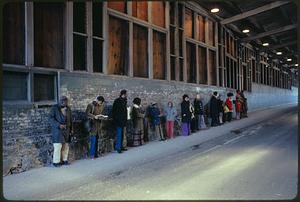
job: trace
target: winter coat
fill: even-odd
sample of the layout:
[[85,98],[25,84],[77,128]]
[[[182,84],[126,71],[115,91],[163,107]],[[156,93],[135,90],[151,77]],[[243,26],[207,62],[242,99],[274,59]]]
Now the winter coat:
[[[66,116],[64,116],[61,110],[61,108],[59,104],[57,104],[53,106],[50,113],[50,118],[52,134],[52,142],[55,143],[69,143],[70,141],[70,137],[72,129],[72,113],[70,107],[67,107],[66,114]],[[60,125],[66,125],[66,129],[60,129]]]
[[95,119],[95,116],[98,115],[103,114],[104,110],[104,104],[99,105],[94,103],[90,103],[87,107],[86,112],[87,117],[92,120],[92,130],[91,128],[90,134],[95,135],[99,135],[101,134],[102,126],[102,121],[98,119]]
[[191,108],[190,106],[190,102],[188,101],[183,101],[181,104],[181,113],[182,121],[183,123],[187,123],[191,122],[192,114]]
[[218,100],[218,107],[219,113],[224,113],[223,101],[219,99]]
[[149,108],[149,114],[151,118],[153,126],[154,125],[159,125],[161,124],[160,115],[160,111],[158,107],[152,106]]
[[194,101],[194,105],[195,115],[204,115],[204,109],[203,104],[201,100],[195,99]]
[[113,104],[112,111],[112,115],[113,121],[116,127],[125,127],[127,123],[127,99],[125,98],[120,97],[116,99],[115,100]]
[[166,120],[169,121],[174,121],[176,116],[177,116],[177,111],[175,107],[171,107],[167,106],[165,109]]
[[131,116],[133,124],[134,131],[137,133],[144,130],[144,119],[145,115],[144,111],[139,107],[141,106],[133,105],[131,113]]
[[225,104],[228,108],[230,113],[231,112],[233,111],[233,105],[232,101],[228,98],[227,97]]
[[210,114],[211,116],[215,116],[219,115],[219,104],[217,98],[214,96],[213,95],[210,101]]

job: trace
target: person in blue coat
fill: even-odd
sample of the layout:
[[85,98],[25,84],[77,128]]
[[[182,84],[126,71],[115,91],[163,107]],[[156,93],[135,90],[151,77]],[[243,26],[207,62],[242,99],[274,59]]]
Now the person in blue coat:
[[66,96],[62,96],[59,103],[53,106],[50,113],[50,118],[52,133],[52,140],[54,149],[53,154],[53,164],[56,168],[57,167],[61,165],[69,165],[68,161],[69,145],[72,133],[73,133],[72,122],[72,113],[70,108],[68,105],[68,99]]
[[161,125],[161,114],[156,102],[153,102],[151,105],[150,109],[149,107],[149,114],[151,118],[152,122],[153,126],[154,124],[156,137],[158,140],[160,137],[160,141],[164,141],[165,140]]

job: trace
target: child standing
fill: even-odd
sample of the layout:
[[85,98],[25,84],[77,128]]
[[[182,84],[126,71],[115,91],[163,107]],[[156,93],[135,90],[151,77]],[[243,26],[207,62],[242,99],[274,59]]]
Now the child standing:
[[170,140],[170,138],[174,138],[174,121],[177,114],[177,111],[175,107],[173,107],[173,103],[170,101],[169,100],[168,105],[165,110],[166,120],[166,124],[167,136]]

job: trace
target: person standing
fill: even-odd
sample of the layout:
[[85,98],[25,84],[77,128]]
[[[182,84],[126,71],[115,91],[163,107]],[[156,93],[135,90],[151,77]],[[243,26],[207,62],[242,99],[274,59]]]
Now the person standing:
[[198,130],[206,128],[205,122],[204,119],[204,108],[203,103],[202,103],[200,94],[197,94],[195,99],[194,100],[195,119],[196,121],[196,130]]
[[122,153],[122,151],[126,151],[127,150],[126,147],[126,133],[127,115],[128,117],[127,110],[127,92],[126,90],[122,90],[120,93],[120,94],[119,98],[115,99],[113,104],[112,111],[112,116],[114,124],[116,128],[116,143],[115,147],[118,153]]
[[131,114],[133,125],[133,146],[139,146],[144,144],[144,120],[145,114],[143,110],[141,108],[141,99],[139,98],[134,98],[133,103],[133,105]]
[[223,106],[224,104],[221,98],[221,95],[219,95],[218,98],[218,102],[219,116],[219,123],[222,124],[223,124],[223,120],[224,108]]
[[52,140],[54,149],[53,154],[53,166],[57,167],[61,165],[69,165],[68,161],[69,145],[73,131],[72,124],[72,114],[71,109],[68,105],[68,99],[66,96],[62,96],[59,103],[54,105],[51,110],[50,114],[50,118],[52,133]]
[[181,112],[182,122],[181,126],[182,128],[182,132],[183,136],[189,136],[191,133],[190,129],[190,125],[192,117],[192,113],[189,98],[187,94],[184,94],[183,96],[183,100],[181,104]]
[[226,100],[224,108],[224,110],[226,114],[226,121],[231,122],[232,118],[233,106],[232,98],[233,94],[231,93],[229,93],[227,94],[228,98]]
[[243,103],[242,98],[240,94],[240,92],[238,89],[236,92],[236,99],[235,103],[236,107],[236,118],[238,121],[241,117],[241,110]]
[[213,92],[213,94],[210,101],[210,113],[212,121],[211,125],[212,127],[220,125],[218,124],[219,120],[218,122],[219,116],[219,104],[217,99],[218,95],[218,92]]
[[172,102],[170,101],[169,101],[167,106],[165,110],[166,120],[166,126],[167,136],[169,139],[174,138],[174,122],[177,115],[177,111],[175,107],[174,107]]
[[160,138],[160,141],[164,141],[165,139],[161,125],[161,116],[160,109],[158,107],[156,102],[153,102],[151,105],[150,109],[149,107],[149,114],[151,118],[152,122],[153,125],[155,129],[156,139]]
[[248,108],[247,103],[247,99],[244,94],[244,93],[243,89],[240,94],[242,98],[243,102],[241,116],[244,117],[248,117],[247,114]]
[[104,113],[103,115],[104,109],[104,99],[102,96],[98,96],[92,103],[88,104],[87,108],[86,109],[86,114],[88,118],[91,122],[91,128],[89,132],[90,138],[90,158],[92,158],[93,159],[98,157],[98,141],[99,137],[102,137],[102,127],[101,116],[104,117]]

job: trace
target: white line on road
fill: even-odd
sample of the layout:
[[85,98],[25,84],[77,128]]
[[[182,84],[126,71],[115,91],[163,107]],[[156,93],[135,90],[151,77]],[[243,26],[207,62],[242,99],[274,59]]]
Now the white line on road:
[[222,146],[221,145],[217,145],[201,153],[202,154],[208,153],[208,152],[218,148]]
[[246,135],[242,135],[240,136],[239,136],[228,141],[223,144],[224,145],[226,145],[232,142],[245,136]]

